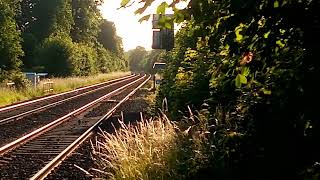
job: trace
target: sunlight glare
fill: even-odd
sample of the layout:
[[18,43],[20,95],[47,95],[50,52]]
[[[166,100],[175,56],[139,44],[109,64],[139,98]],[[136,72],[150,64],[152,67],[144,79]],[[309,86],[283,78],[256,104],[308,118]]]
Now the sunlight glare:
[[[152,28],[151,17],[149,21],[145,21],[141,23],[138,22],[141,16],[135,16],[134,11],[138,9],[141,5],[135,4],[127,8],[123,8],[119,9],[121,0],[105,0],[104,3],[100,9],[104,18],[110,21],[114,22],[116,27],[118,36],[122,38],[124,49],[126,51],[133,49],[139,46],[145,47],[147,50],[151,50],[152,40]],[[157,5],[164,1],[161,0],[156,0],[154,4],[146,10],[145,14],[154,13],[156,9]],[[187,4],[184,2],[180,7],[183,8]],[[168,11],[167,13],[173,13]]]

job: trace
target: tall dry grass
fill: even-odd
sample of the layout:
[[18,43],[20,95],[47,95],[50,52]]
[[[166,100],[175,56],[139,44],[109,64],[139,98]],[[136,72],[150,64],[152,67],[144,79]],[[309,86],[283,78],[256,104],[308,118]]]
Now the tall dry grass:
[[163,112],[160,117],[158,117],[148,120],[143,119],[137,123],[127,125],[119,120],[120,127],[109,133],[104,131],[100,132],[95,143],[92,142],[93,156],[99,171],[97,177],[108,179],[125,179],[134,180],[138,179],[149,180],[157,180],[172,179],[177,180],[188,179],[192,179],[201,177],[207,179],[209,173],[203,173],[212,166],[211,162],[215,150],[215,144],[210,139],[215,135],[209,132],[210,126],[208,126],[207,110],[199,111],[194,115],[189,107],[190,117],[185,117],[178,122],[171,122]]
[[179,150],[175,143],[177,140],[177,127],[164,116],[155,120],[142,120],[133,125],[131,124],[127,125],[122,122],[124,121],[119,121],[121,128],[117,130],[113,133],[101,132],[99,139],[95,146],[93,147],[96,160],[100,170],[104,172],[104,178],[111,179],[126,179],[130,180],[143,179],[148,179],[152,180],[157,179],[169,179],[174,177],[176,173],[172,167],[177,164],[176,157]]
[[[77,77],[59,78],[55,78],[51,79],[54,83],[53,90],[54,88],[54,92],[62,92],[75,89],[80,87],[94,84],[121,77],[128,75],[130,75],[130,72],[111,72],[113,73],[104,74],[100,74],[92,76],[84,77]],[[40,85],[42,88],[41,84]]]
[[[90,85],[117,78],[125,76],[130,74],[130,72],[111,72],[113,73],[104,74],[100,74],[92,76],[84,77],[79,77],[57,78],[52,78],[51,81],[53,81],[53,94],[58,93],[69,91],[80,87]],[[46,95],[46,94],[43,90],[43,81],[41,81],[39,85],[36,87],[28,86],[27,88],[19,90],[10,88],[2,87],[0,87],[0,107],[3,106],[18,102],[27,100]]]

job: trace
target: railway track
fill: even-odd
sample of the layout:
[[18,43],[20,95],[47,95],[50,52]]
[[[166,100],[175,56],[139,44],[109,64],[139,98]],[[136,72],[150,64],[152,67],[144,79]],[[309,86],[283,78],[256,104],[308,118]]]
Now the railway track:
[[[77,92],[73,92],[66,97],[65,94],[61,96],[57,96],[58,99],[54,98],[49,101],[46,105],[42,100],[38,102],[41,104],[40,108],[37,102],[34,102],[27,106],[23,105],[20,107],[11,108],[12,112],[8,113],[10,115],[5,115],[5,112],[9,110],[9,107],[2,111],[2,116],[7,118],[1,120],[0,127],[0,146],[1,146],[30,132],[33,130],[53,121],[54,120],[64,116],[77,109],[92,101],[101,97],[139,78],[141,76],[130,76],[130,77],[118,79],[105,84],[101,84],[97,86],[93,86],[89,88],[80,90],[81,93]],[[33,106],[29,108],[22,113],[21,107]]]
[[[56,168],[44,179],[47,180],[68,179],[72,180],[77,179],[85,180],[89,180],[106,175],[105,173],[110,172],[107,170],[103,170],[98,167],[95,161],[95,154],[92,150],[93,147],[98,147],[97,143],[103,141],[101,134],[101,130],[104,132],[113,133],[115,129],[120,128],[121,124],[119,124],[118,120],[121,119],[126,123],[133,123],[140,119],[142,114],[146,119],[150,118],[147,116],[149,107],[148,100],[143,99],[150,93],[147,89],[139,89],[130,99],[121,105],[112,115],[107,121],[103,121],[99,126],[99,129],[90,137],[83,143],[69,156]],[[98,111],[101,108],[97,108]],[[90,112],[96,112],[95,110]]]
[[52,122],[1,148],[0,149],[0,178],[3,179],[43,179],[70,154],[84,141],[92,134],[94,129],[99,125],[99,123],[111,116],[114,111],[150,79],[150,76],[144,76],[134,80],[134,81],[124,85],[101,97],[77,109],[75,114],[69,113],[67,117],[58,119]]
[[131,75],[129,76],[120,78],[93,85],[84,87],[67,92],[53,95],[29,101],[24,102],[10,106],[0,108],[0,125],[3,124],[10,122],[12,120],[40,111],[57,105],[80,96],[84,96],[85,95],[99,90],[113,84],[118,82],[118,83],[122,80],[133,78],[136,75]]

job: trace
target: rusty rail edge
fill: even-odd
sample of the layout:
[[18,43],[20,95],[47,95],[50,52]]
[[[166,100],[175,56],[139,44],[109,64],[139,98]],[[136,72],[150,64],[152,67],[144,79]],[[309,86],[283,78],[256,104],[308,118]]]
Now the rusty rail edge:
[[12,150],[28,141],[29,141],[50,130],[77,114],[79,114],[84,111],[100,102],[101,101],[114,95],[115,94],[128,87],[145,78],[146,74],[144,76],[138,79],[119,88],[95,100],[81,107],[58,119],[57,119],[50,123],[20,138],[2,147],[0,147],[0,156],[5,154]]
[[32,180],[43,180],[46,176],[50,174],[50,173],[53,169],[61,164],[66,157],[67,157],[89,137],[92,135],[94,128],[95,128],[104,120],[109,118],[116,110],[121,104],[128,100],[131,96],[135,94],[137,90],[141,88],[144,85],[150,80],[151,76],[149,75],[147,79],[131,92],[107,113],[97,122],[92,126],[84,133],[70,145],[62,152],[51,161],[43,168],[39,171],[34,176],[29,179]]
[[135,76],[135,74],[131,74],[133,75],[130,75],[123,77],[111,80],[96,84],[83,87],[70,91],[65,92],[52,95],[40,98],[33,100],[31,100],[24,102],[13,105],[6,106],[1,108],[0,106],[0,112],[16,108],[21,106],[25,106],[33,103],[45,100],[54,98],[60,96],[68,94],[81,90],[83,90],[91,88],[95,86],[98,86],[103,84],[112,83],[118,81]]
[[105,86],[103,86],[99,88],[84,92],[84,93],[73,96],[59,101],[54,102],[50,104],[45,105],[38,108],[33,109],[29,111],[24,112],[10,117],[3,119],[0,120],[0,125],[10,122],[15,119],[21,117],[31,114],[35,112],[38,112],[44,109],[55,106],[61,104],[65,102],[76,98],[93,92],[109,87],[115,85],[124,81],[126,81],[134,78],[137,76],[132,76],[134,77],[129,77],[125,79],[121,79],[116,81],[117,82],[111,82],[109,85],[109,83]]

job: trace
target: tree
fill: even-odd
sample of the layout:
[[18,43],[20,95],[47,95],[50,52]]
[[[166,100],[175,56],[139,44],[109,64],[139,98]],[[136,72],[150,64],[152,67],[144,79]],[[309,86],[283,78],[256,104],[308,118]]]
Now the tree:
[[80,76],[93,74],[99,72],[107,72],[119,70],[126,70],[128,65],[124,58],[121,38],[115,34],[116,31],[114,26],[108,27],[112,33],[113,40],[111,44],[115,48],[109,50],[103,47],[98,40],[98,36],[102,19],[98,6],[102,4],[102,0],[52,0],[48,1],[44,0],[13,0],[15,1],[0,0],[1,5],[0,20],[0,58],[1,60],[0,65],[2,77],[9,77],[10,71],[18,71],[22,63],[20,59],[23,54],[22,48],[25,53],[23,59],[23,69],[29,71],[48,71],[50,75],[59,76]]
[[103,73],[106,73],[111,72],[115,69],[113,63],[111,62],[116,60],[114,59],[112,59],[112,54],[100,44],[97,47],[97,51],[98,57],[96,62],[96,66],[99,71]]
[[136,72],[143,71],[142,64],[144,58],[146,57],[147,53],[147,52],[144,47],[139,46],[135,48],[137,49],[130,50],[128,53],[128,59],[130,71]]
[[153,70],[153,64],[156,62],[164,62],[165,60],[163,59],[163,55],[165,54],[163,50],[152,50],[150,51],[149,51],[145,57],[140,63],[140,65],[145,72],[148,73],[154,73]]
[[116,28],[113,22],[107,21],[108,20],[103,20],[102,24],[101,22],[100,30],[101,30],[98,37],[98,41],[107,49],[110,51],[114,52],[118,57],[123,58],[124,58],[122,43],[122,41],[120,37],[116,35]]
[[15,11],[20,8],[17,5],[19,1],[0,0],[0,5],[0,77],[0,81],[4,81],[3,80],[8,77],[3,77],[6,72],[14,71],[18,71],[21,65],[21,61],[20,59],[23,55],[21,44],[21,39],[20,35],[21,35],[20,31],[17,29],[17,25],[15,19],[16,13]]
[[43,66],[45,71],[51,75],[58,76],[87,76],[96,73],[97,71],[95,64],[97,59],[97,53],[95,48],[86,44],[80,43],[73,43],[71,37],[64,35],[60,35],[58,36],[54,36],[47,38],[39,49],[38,48],[37,56],[39,64]]
[[49,73],[50,75],[59,76],[67,76],[71,75],[73,70],[72,67],[71,59],[73,56],[74,50],[74,46],[70,37],[64,36],[53,36],[49,38],[48,38],[42,43],[41,47],[38,48],[36,54],[36,58],[37,64],[43,66],[45,71]]
[[50,1],[40,0],[26,0],[21,2],[22,9],[20,14],[17,19],[24,40],[23,43],[23,49],[26,55],[23,60],[25,69],[32,69],[39,65],[35,60],[35,52],[36,48],[40,46],[46,38],[60,34],[64,34],[69,35],[73,25],[72,13],[71,8],[70,0],[54,0]]
[[72,29],[71,34],[72,39],[76,42],[95,43],[99,32],[100,30],[100,26],[102,19],[101,13],[100,12],[97,5],[101,5],[102,1],[100,0],[72,0],[72,5],[73,19],[75,24],[74,25]]
[[38,40],[38,42],[42,42],[46,38],[53,34],[65,33],[69,34],[73,24],[72,13],[71,9],[70,0],[53,0],[49,1],[41,0],[31,0],[29,1],[23,1],[23,6],[22,13],[19,20],[21,29],[23,29],[25,33],[30,33],[34,35]]

